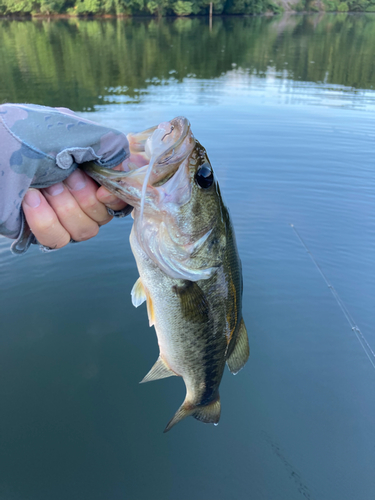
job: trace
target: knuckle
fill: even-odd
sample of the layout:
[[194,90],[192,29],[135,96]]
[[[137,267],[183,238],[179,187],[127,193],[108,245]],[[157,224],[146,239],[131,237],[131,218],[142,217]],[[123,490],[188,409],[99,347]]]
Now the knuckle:
[[70,242],[70,235],[68,235],[64,234],[64,235],[57,239],[56,244],[50,247],[58,249],[63,247],[69,244]]
[[110,222],[113,218],[113,217],[108,214],[108,217],[104,219],[99,222],[99,226],[101,226],[105,225]]
[[98,234],[99,230],[99,228],[98,224],[94,223],[82,228],[73,236],[76,241],[85,241],[94,237]]
[[70,235],[61,227],[49,232],[43,232],[35,233],[39,243],[45,246],[50,248],[55,249],[61,248],[67,245],[70,241]]
[[77,207],[76,203],[73,201],[66,201],[63,206],[59,207],[58,211],[59,217],[60,218],[66,218],[68,219],[75,216],[76,215]]
[[95,196],[90,196],[80,201],[80,207],[86,211],[94,212],[97,210],[98,206],[98,201]]
[[32,226],[31,229],[36,229],[38,232],[45,233],[49,233],[52,231],[54,231],[58,223],[57,218],[56,218],[52,216],[44,216],[44,217],[37,220],[33,223],[34,228]]
[[117,200],[119,201],[113,204],[107,204],[107,207],[111,209],[111,210],[118,211],[123,210],[127,205],[126,203],[119,200]]

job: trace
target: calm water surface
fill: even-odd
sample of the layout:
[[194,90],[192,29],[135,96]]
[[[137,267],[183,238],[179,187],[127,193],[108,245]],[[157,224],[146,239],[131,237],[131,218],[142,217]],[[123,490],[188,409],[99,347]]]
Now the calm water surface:
[[67,106],[89,118],[124,131],[137,131],[182,114],[190,119],[194,133],[208,151],[233,219],[244,269],[244,314],[250,337],[251,357],[245,369],[235,377],[226,372],[221,386],[222,418],[218,428],[187,419],[165,436],[161,432],[184,398],[183,380],[175,378],[138,386],[158,355],[156,336],[148,327],[145,308],[133,309],[129,293],[138,273],[128,243],[132,219],[111,222],[95,239],[46,255],[33,248],[24,257],[11,256],[7,239],[0,238],[1,313],[0,360],[0,500],[191,500],[249,500],[372,500],[375,496],[375,357],[364,349],[290,224],[294,224],[324,273],[337,292],[369,344],[375,351],[375,205],[375,15],[341,15],[214,19],[211,32],[205,19],[93,21],[69,20],[25,22],[0,20],[0,102],[35,102],[55,106]]

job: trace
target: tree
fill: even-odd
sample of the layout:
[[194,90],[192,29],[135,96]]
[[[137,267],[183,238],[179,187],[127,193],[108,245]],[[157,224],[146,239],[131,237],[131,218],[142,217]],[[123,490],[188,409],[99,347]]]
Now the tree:
[[161,17],[166,14],[165,13],[169,5],[169,1],[167,0],[150,0],[147,4],[146,6],[149,12],[153,15],[158,15],[156,16]]
[[178,16],[187,16],[191,14],[193,10],[193,3],[189,1],[178,0],[178,1],[173,4],[172,5],[172,9],[174,13]]

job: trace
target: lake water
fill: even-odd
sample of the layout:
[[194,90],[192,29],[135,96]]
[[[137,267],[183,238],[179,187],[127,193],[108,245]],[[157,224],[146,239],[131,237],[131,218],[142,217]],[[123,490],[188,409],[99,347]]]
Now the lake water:
[[[89,118],[124,131],[138,131],[178,115],[189,117],[195,135],[208,151],[235,226],[244,275],[244,314],[252,349],[248,365],[235,378],[226,370],[221,387],[222,417],[218,428],[188,418],[166,435],[161,432],[185,396],[183,380],[174,378],[143,385],[138,384],[158,357],[155,331],[148,327],[145,308],[133,309],[129,293],[138,275],[128,241],[132,219],[117,220],[102,228],[96,239],[44,255],[35,246],[22,258],[9,253],[9,240],[0,237],[0,403],[0,500],[263,500],[372,500],[375,496],[375,167],[375,15],[331,15],[213,19],[212,30],[206,19],[147,20],[112,20],[0,21],[0,102],[29,102],[69,107]],[[336,292],[353,319],[349,323],[331,291]],[[310,256],[314,258],[333,290],[329,288]],[[310,251],[309,255],[290,223],[294,226]]]

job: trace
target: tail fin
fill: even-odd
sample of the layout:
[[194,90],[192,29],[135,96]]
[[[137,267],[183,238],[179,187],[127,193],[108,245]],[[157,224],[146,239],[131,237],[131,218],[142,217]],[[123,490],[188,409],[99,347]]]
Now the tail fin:
[[202,406],[197,406],[190,403],[185,400],[174,416],[169,422],[165,428],[164,433],[168,432],[172,427],[185,418],[189,416],[192,416],[198,420],[207,423],[212,423],[216,424],[219,422],[221,409],[219,393],[215,399],[206,405]]

